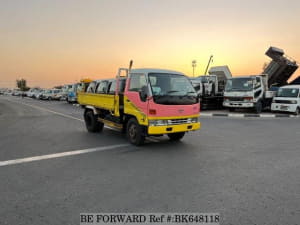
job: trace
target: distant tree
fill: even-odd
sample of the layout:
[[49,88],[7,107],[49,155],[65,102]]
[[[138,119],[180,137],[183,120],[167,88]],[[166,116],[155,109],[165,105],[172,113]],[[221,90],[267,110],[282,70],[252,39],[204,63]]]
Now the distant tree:
[[63,86],[61,85],[53,87],[56,89],[62,89]]
[[27,81],[26,80],[22,78],[23,79],[17,79],[16,81],[16,85],[19,89],[20,88],[21,91],[28,91],[29,89],[29,87],[27,87]]

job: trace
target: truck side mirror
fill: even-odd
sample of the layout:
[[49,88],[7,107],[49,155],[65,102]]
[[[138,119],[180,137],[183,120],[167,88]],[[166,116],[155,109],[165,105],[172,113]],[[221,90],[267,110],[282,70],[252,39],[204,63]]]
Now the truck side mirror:
[[147,86],[143,86],[139,92],[140,98],[144,103],[147,99],[148,95],[148,87]]

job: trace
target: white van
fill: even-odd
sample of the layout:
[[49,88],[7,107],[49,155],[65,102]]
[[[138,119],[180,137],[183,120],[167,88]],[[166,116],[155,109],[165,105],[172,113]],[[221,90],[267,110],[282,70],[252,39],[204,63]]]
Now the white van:
[[300,111],[300,85],[288,85],[280,88],[279,88],[277,93],[273,100],[271,107],[271,110],[274,111],[291,112],[295,114],[295,115],[299,115]]

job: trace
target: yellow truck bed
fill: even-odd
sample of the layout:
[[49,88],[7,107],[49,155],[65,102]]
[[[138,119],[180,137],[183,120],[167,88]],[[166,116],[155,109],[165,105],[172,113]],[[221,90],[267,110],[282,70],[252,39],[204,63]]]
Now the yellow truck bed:
[[117,96],[110,94],[100,94],[84,92],[78,92],[78,102],[80,105],[87,106],[94,106],[95,108],[104,109],[111,111],[119,110],[118,109],[118,96]]

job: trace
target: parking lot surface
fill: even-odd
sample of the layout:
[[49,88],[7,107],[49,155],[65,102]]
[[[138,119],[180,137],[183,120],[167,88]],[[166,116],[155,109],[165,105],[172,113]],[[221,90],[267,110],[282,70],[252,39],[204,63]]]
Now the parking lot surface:
[[[83,110],[79,107],[58,101],[44,101],[8,96],[0,96],[0,224],[79,224],[79,214],[83,212],[215,212],[221,215],[221,224],[299,224],[300,206],[300,118],[235,118],[219,117],[201,118],[202,127],[200,131],[188,133],[181,142],[170,142],[167,137],[149,138],[144,146],[138,147],[130,145],[123,134],[107,128],[101,133],[93,134],[86,131],[82,116]],[[68,155],[68,153],[79,150],[80,154]],[[36,160],[25,160],[37,156]],[[48,157],[54,154],[58,157]]]

